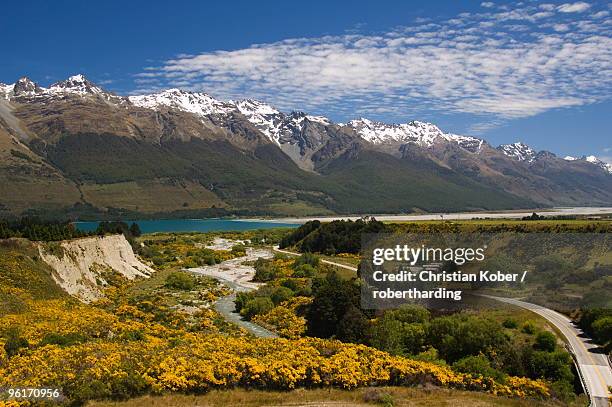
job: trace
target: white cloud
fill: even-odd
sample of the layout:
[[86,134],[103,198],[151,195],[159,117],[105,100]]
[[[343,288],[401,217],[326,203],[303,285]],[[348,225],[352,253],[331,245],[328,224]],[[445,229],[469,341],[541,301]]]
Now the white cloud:
[[580,13],[585,11],[591,7],[589,3],[583,2],[578,2],[574,3],[566,3],[561,5],[557,7],[558,11],[562,12],[563,13]]
[[485,8],[491,8],[495,6],[496,5],[492,2],[482,2],[480,5]]
[[[447,21],[425,20],[421,23],[374,35],[351,33],[346,35],[291,39],[230,51],[215,51],[192,55],[182,55],[164,62],[161,66],[145,68],[137,77],[139,93],[152,89],[177,86],[196,91],[204,91],[225,99],[252,97],[265,100],[285,110],[296,109],[346,117],[373,114],[404,118],[429,112],[464,113],[489,116],[491,122],[535,115],[551,109],[583,105],[610,98],[612,83],[612,22],[584,14],[581,18],[550,12],[547,5],[528,5],[520,8],[496,10],[488,9],[480,14],[463,14]],[[575,11],[586,10],[584,3],[569,3],[558,7]],[[482,130],[486,124],[477,124]]]
[[554,30],[558,32],[565,32],[570,30],[569,26],[566,24],[554,24],[553,27]]

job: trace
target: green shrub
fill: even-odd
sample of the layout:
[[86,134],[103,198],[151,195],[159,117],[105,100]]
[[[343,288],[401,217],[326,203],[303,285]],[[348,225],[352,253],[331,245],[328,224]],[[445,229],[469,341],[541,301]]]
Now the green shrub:
[[458,372],[463,373],[467,373],[488,378],[492,378],[499,382],[503,383],[505,376],[503,373],[491,367],[490,361],[482,354],[475,356],[468,356],[459,360],[453,364],[453,369]]
[[254,298],[254,294],[253,293],[245,292],[239,292],[236,294],[235,305],[235,311],[239,313],[240,313],[243,308],[244,308],[246,304]]
[[316,270],[312,265],[308,264],[303,264],[295,268],[295,272],[294,270],[293,276],[297,278],[310,278],[315,276],[316,272]]
[[280,286],[275,289],[272,293],[270,298],[275,305],[277,305],[283,302],[288,300],[294,296],[294,292],[290,289],[286,287],[282,286]]
[[69,333],[64,335],[57,333],[49,333],[44,336],[39,345],[42,346],[52,344],[62,346],[69,346],[80,343],[86,341],[86,337],[80,334],[76,333]]
[[173,272],[167,276],[165,282],[165,286],[169,288],[186,291],[191,290],[195,287],[196,283],[195,277],[185,272]]
[[240,244],[232,246],[231,251],[234,256],[238,257],[245,256],[246,254],[246,247],[244,246],[245,245]]
[[19,353],[20,349],[29,347],[29,344],[26,338],[21,337],[17,329],[10,329],[7,334],[7,339],[4,345],[5,353],[10,357],[11,357]]
[[535,324],[531,321],[526,321],[522,326],[521,330],[522,332],[527,334],[532,335],[536,332],[536,328]]
[[320,261],[319,257],[311,253],[304,253],[294,261],[293,268],[296,269],[303,265],[309,265],[314,268],[318,267]]
[[503,326],[508,329],[517,329],[518,327],[518,323],[515,319],[511,318],[506,318],[502,323]]
[[255,297],[255,298],[247,302],[243,308],[241,309],[240,313],[245,319],[250,320],[255,316],[264,314],[270,311],[274,306],[273,301],[268,297]]
[[556,338],[554,334],[547,331],[543,331],[538,333],[536,337],[534,346],[536,349],[548,352],[553,352],[556,347]]
[[276,266],[272,261],[262,258],[258,258],[255,262],[254,266],[255,270],[255,274],[253,278],[254,281],[265,282],[273,280],[277,278],[279,271]]

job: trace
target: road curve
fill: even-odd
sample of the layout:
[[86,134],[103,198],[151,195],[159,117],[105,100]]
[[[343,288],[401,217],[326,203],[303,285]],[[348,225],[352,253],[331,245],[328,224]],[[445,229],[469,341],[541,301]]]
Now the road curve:
[[608,386],[612,386],[612,370],[608,362],[607,355],[598,346],[593,344],[590,339],[580,329],[575,326],[569,318],[557,312],[538,305],[514,299],[485,295],[481,295],[485,297],[527,309],[543,317],[557,328],[564,335],[571,350],[575,357],[578,369],[579,369],[590,398],[592,406],[603,407],[609,407],[609,395]]
[[[557,312],[538,305],[514,299],[487,295],[482,296],[529,310],[543,317],[552,324],[564,335],[571,350],[575,357],[578,369],[590,398],[592,407],[608,407],[610,394],[608,389],[612,384],[612,371],[606,354],[585,335],[581,330],[576,327],[569,318]],[[326,260],[320,260],[325,263],[357,272],[357,268]],[[299,253],[283,250],[275,246],[274,251],[299,257]]]

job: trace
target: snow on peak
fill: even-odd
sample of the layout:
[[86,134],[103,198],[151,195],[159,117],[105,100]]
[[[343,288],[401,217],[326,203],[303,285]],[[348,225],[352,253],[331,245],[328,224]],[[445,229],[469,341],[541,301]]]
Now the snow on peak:
[[263,115],[276,115],[282,113],[272,106],[263,102],[251,99],[246,99],[235,102],[232,102],[242,114],[248,117],[252,116]]
[[396,142],[408,142],[415,143],[422,146],[428,146],[432,145],[435,139],[443,134],[436,126],[428,123],[415,121],[404,124],[388,124],[363,118],[349,121],[347,125],[351,127],[364,139],[372,143],[377,144]]
[[272,106],[256,100],[248,99],[234,102],[237,109],[242,115],[273,142],[280,144],[280,137],[282,130],[285,115]]
[[596,156],[591,155],[587,156],[577,157],[569,156],[565,156],[563,160],[570,161],[585,161],[592,164],[596,165],[599,167],[612,174],[612,164],[599,159]]
[[13,94],[16,96],[30,96],[40,94],[44,89],[40,87],[34,82],[27,77],[20,77],[13,87]]
[[68,79],[52,84],[48,90],[51,93],[72,93],[82,95],[90,94],[99,95],[105,93],[104,90],[88,80],[83,74],[78,74],[69,77]]
[[363,118],[349,121],[347,125],[351,127],[364,139],[374,144],[397,143],[411,143],[416,144],[422,147],[430,147],[439,141],[453,142],[467,150],[473,152],[478,152],[482,146],[483,140],[474,137],[445,133],[433,124],[419,121],[412,121],[408,123],[396,124],[388,124]]
[[313,122],[315,122],[324,125],[329,125],[332,123],[331,122],[327,117],[321,116],[310,115],[306,115],[305,118],[310,121]]
[[205,93],[200,93],[184,91],[179,89],[169,89],[159,93],[147,95],[129,96],[130,102],[136,106],[152,109],[158,108],[162,106],[200,115],[205,115],[219,113],[227,113],[236,109],[233,104],[220,101]]
[[609,173],[612,174],[612,164],[599,159],[595,156],[591,155],[587,156],[584,156],[579,159],[588,162],[597,166]]
[[536,152],[532,148],[525,144],[521,142],[514,142],[516,143],[500,145],[498,148],[502,153],[509,157],[519,161],[525,161],[529,163],[533,162],[536,157]]
[[7,99],[11,99],[14,97],[25,97],[29,99],[41,99],[45,100],[49,98],[57,97],[61,98],[68,94],[75,94],[80,96],[91,95],[99,95],[104,97],[109,100],[114,98],[119,99],[120,98],[104,91],[104,90],[88,80],[81,74],[72,76],[65,80],[54,83],[48,88],[41,87],[36,83],[26,77],[22,77],[14,85],[6,85],[0,84],[0,95]]
[[12,91],[13,91],[14,87],[15,84],[5,84],[0,82],[0,98],[6,99],[8,100],[10,96],[9,96]]

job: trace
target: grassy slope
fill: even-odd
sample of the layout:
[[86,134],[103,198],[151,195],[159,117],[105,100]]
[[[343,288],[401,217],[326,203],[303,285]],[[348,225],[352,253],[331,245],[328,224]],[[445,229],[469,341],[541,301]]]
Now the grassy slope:
[[34,244],[24,239],[10,239],[8,240],[0,240],[0,314],[4,313],[19,312],[24,308],[24,298],[43,299],[66,298],[69,296],[55,283],[51,276],[52,269],[39,258],[38,251]]
[[[203,406],[309,406],[360,407],[380,405],[385,404],[365,401],[373,391],[369,389],[360,389],[349,391],[334,389],[299,389],[289,392],[281,392],[237,389],[229,391],[212,391],[204,395],[184,395],[148,396],[134,399],[123,402],[92,402],[87,405],[91,407],[113,406],[120,407]],[[528,407],[547,407],[560,406],[561,404],[551,401],[542,401],[511,399],[480,393],[434,388],[410,388],[388,387],[378,389],[379,392],[388,394],[396,406],[427,407]]]
[[[357,157],[335,160],[322,169],[323,175],[303,171],[274,145],[261,145],[253,151],[241,151],[228,142],[203,140],[165,142],[160,145],[113,135],[83,134],[66,136],[48,150],[49,159],[72,179],[89,184],[84,189],[86,201],[98,206],[122,207],[134,210],[138,196],[132,193],[128,200],[123,192],[127,183],[136,181],[139,186],[157,184],[163,179],[177,180],[184,184],[188,183],[211,193],[204,199],[184,199],[176,209],[186,202],[196,208],[223,201],[236,209],[246,209],[262,214],[302,215],[306,214],[347,213],[381,212],[390,213],[411,211],[416,208],[430,210],[498,209],[531,206],[531,202],[483,185],[430,162],[416,163],[373,151],[361,151]],[[155,200],[145,199],[139,210],[148,212],[169,211],[176,203],[163,198],[156,205]]]
[[534,204],[524,199],[487,187],[454,172],[424,161],[418,163],[373,151],[361,151],[358,157],[351,159],[338,159],[327,165],[323,170],[328,177],[337,183],[348,187],[350,195],[341,197],[343,204],[351,212],[409,212],[415,208],[433,210],[496,209],[533,206]]

